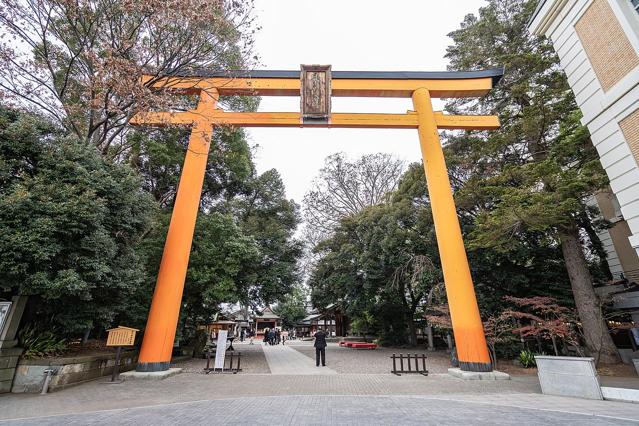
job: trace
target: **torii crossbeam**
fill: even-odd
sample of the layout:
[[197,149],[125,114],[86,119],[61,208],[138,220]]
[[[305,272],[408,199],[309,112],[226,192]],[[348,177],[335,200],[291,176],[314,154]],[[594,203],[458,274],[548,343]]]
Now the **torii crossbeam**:
[[[256,127],[394,128],[401,129],[417,129],[419,137],[458,357],[461,369],[468,371],[488,371],[492,369],[441,144],[438,129],[490,130],[500,128],[497,116],[465,116],[447,115],[433,110],[431,98],[479,97],[486,95],[502,76],[503,69],[468,72],[330,72],[330,66],[303,66],[301,71],[214,72],[157,79],[146,77],[144,82],[158,88],[197,95],[199,100],[196,109],[184,112],[141,112],[132,119],[132,124],[157,126],[174,125],[191,126],[191,132],[145,333],[137,367],[137,371],[161,371],[169,368],[192,241],[213,130],[214,126]],[[330,113],[330,96],[353,97],[411,97],[415,110],[404,114]],[[302,96],[302,112],[227,112],[218,108],[218,97],[234,95],[263,96]]]

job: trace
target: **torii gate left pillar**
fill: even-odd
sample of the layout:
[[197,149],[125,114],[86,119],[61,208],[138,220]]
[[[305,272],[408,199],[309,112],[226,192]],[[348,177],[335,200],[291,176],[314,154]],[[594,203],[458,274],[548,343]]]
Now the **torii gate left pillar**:
[[[148,372],[168,370],[172,353],[179,315],[184,285],[201,195],[213,130],[212,122],[202,118],[193,123],[166,240],[143,341],[136,370]],[[204,117],[206,112],[216,108],[219,96],[216,90],[201,91],[196,111]]]
[[501,75],[501,69],[484,72],[458,73],[369,73],[335,72],[332,76],[337,77],[331,93],[336,96],[412,97],[415,110],[404,114],[359,114],[339,113],[331,114],[329,120],[305,123],[299,113],[241,113],[225,112],[216,108],[219,96],[244,94],[289,96],[300,94],[300,78],[290,78],[291,72],[265,72],[264,77],[230,78],[226,75],[209,78],[178,77],[161,83],[164,87],[199,94],[199,101],[196,110],[176,113],[143,113],[131,120],[135,124],[161,125],[174,124],[191,126],[191,133],[148,320],[136,371],[163,371],[169,368],[196,219],[214,124],[248,127],[301,127],[384,128],[410,128],[418,130],[453,329],[461,369],[468,371],[492,371],[491,365],[473,285],[439,136],[438,129],[469,129],[488,130],[500,127],[496,116],[450,116],[433,111],[431,97],[463,97],[484,95]]

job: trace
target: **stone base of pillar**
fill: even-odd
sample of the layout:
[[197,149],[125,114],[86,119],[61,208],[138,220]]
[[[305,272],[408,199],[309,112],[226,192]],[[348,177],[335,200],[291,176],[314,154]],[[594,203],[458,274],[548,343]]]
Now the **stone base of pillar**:
[[119,378],[126,381],[131,380],[162,380],[182,372],[182,368],[170,368],[170,369],[162,371],[147,372],[131,371],[124,372],[119,374]]
[[510,375],[506,373],[493,370],[494,371],[488,372],[484,372],[464,371],[459,368],[448,368],[448,374],[454,377],[464,380],[488,380],[492,381],[497,380],[510,380]]
[[135,370],[138,372],[159,372],[166,371],[170,369],[170,360],[165,362],[154,362],[142,363],[138,362]]

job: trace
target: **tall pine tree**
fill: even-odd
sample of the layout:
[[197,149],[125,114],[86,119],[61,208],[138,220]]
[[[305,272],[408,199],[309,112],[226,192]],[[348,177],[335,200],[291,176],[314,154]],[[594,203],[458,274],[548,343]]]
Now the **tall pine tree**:
[[589,241],[582,238],[583,221],[588,217],[585,200],[607,182],[586,129],[579,122],[580,114],[556,55],[548,41],[528,34],[526,24],[537,2],[532,0],[489,0],[488,5],[480,10],[479,17],[468,15],[461,24],[461,28],[449,34],[454,43],[447,51],[451,70],[469,70],[505,66],[506,72],[503,81],[487,96],[479,100],[453,100],[446,105],[449,111],[462,114],[483,113],[498,113],[502,124],[501,130],[489,133],[453,133],[446,136],[449,163],[459,205],[473,219],[475,226],[471,234],[471,244],[477,247],[492,247],[505,250],[526,243],[526,235],[532,232],[546,234],[549,244],[560,244],[582,326],[586,345],[593,356],[606,363],[618,362],[618,355],[603,317],[600,302],[593,288],[593,282],[583,248]]

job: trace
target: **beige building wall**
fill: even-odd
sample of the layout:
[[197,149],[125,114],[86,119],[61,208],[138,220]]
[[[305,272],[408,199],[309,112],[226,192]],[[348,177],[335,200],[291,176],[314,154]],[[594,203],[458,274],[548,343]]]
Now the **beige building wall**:
[[593,0],[575,23],[575,30],[585,51],[591,65],[604,91],[608,91],[639,65],[639,57],[627,37],[608,0]]
[[628,0],[540,0],[538,8],[529,24],[531,33],[550,37],[583,115],[582,123],[588,126],[593,143],[599,154],[601,162],[610,180],[610,186],[618,201],[623,218],[626,223],[613,231],[615,238],[626,238],[633,249],[639,253],[639,15]]

